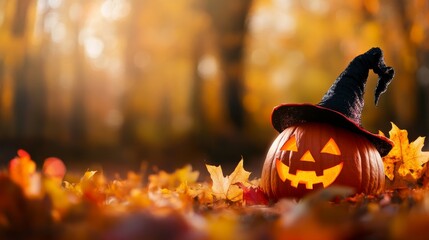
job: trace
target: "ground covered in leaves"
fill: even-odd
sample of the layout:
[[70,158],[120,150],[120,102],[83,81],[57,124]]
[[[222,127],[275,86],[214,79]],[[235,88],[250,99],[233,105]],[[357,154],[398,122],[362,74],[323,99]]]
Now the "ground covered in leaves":
[[395,147],[384,159],[386,178],[386,190],[380,195],[355,194],[347,187],[329,187],[300,199],[283,199],[275,203],[268,200],[259,187],[259,180],[251,178],[251,173],[244,169],[242,160],[232,173],[224,174],[220,166],[206,165],[211,181],[203,181],[199,179],[200,172],[196,171],[189,165],[170,173],[162,171],[149,175],[133,172],[122,178],[107,179],[102,172],[86,171],[78,177],[68,177],[65,182],[66,167],[59,158],[48,158],[39,169],[26,151],[19,150],[16,157],[10,161],[9,168],[0,172],[0,239],[186,239],[429,239],[429,176],[426,163],[429,159],[429,153],[421,151],[423,144],[423,137],[409,143],[407,132],[393,125],[388,137],[395,142]]

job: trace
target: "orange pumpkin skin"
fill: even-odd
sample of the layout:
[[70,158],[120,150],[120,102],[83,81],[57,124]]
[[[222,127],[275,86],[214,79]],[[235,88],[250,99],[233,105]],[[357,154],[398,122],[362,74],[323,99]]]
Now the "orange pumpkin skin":
[[[294,198],[300,198],[312,191],[332,185],[340,185],[352,187],[358,193],[378,193],[383,190],[385,181],[383,164],[379,153],[373,145],[365,137],[342,128],[323,123],[304,123],[285,129],[273,142],[268,152],[263,166],[261,178],[261,187],[270,199],[275,200],[285,197]],[[333,149],[338,146],[338,152],[332,151],[326,151],[326,149]],[[329,173],[329,169],[336,169],[336,173]],[[327,145],[336,145],[334,147]]]

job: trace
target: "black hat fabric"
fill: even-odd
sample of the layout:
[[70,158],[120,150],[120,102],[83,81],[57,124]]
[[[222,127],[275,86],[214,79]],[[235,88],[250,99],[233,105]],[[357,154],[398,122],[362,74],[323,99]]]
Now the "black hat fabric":
[[340,75],[317,105],[309,104],[283,104],[274,108],[271,118],[272,123],[275,129],[280,132],[289,127],[298,124],[308,122],[320,122],[334,124],[337,126],[345,128],[362,135],[368,139],[376,148],[382,157],[387,155],[393,146],[393,142],[387,138],[370,132],[364,129],[361,125],[361,115],[364,104],[364,94],[369,70],[372,69],[379,77],[375,93],[375,104],[377,105],[380,95],[386,91],[388,86],[394,77],[394,69],[385,65],[382,50],[379,48],[373,48],[366,52],[356,57]]

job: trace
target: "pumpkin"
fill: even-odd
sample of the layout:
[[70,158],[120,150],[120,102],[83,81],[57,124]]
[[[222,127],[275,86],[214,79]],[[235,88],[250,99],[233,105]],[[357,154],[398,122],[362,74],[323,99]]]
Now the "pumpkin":
[[269,150],[263,166],[261,178],[261,187],[270,199],[278,199],[284,197],[299,198],[316,189],[325,188],[332,185],[342,185],[354,188],[356,192],[373,193],[379,193],[384,187],[384,170],[380,154],[371,142],[362,135],[340,127],[324,123],[308,122],[286,128],[273,142]]

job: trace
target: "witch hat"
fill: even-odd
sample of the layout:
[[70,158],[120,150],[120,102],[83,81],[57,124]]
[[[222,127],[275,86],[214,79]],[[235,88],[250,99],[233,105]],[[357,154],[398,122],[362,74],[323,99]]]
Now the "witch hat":
[[283,104],[274,108],[271,118],[272,124],[277,131],[281,132],[288,127],[302,123],[309,122],[319,122],[331,124],[341,127],[362,135],[368,139],[376,148],[382,157],[387,155],[393,146],[393,142],[386,137],[371,133],[363,128],[361,124],[361,114],[364,104],[364,92],[369,70],[372,69],[379,77],[375,93],[375,104],[377,105],[380,95],[386,91],[388,86],[392,80],[394,75],[394,69],[385,65],[382,50],[379,48],[373,48],[366,52],[356,57],[340,75],[317,105],[309,104]]

